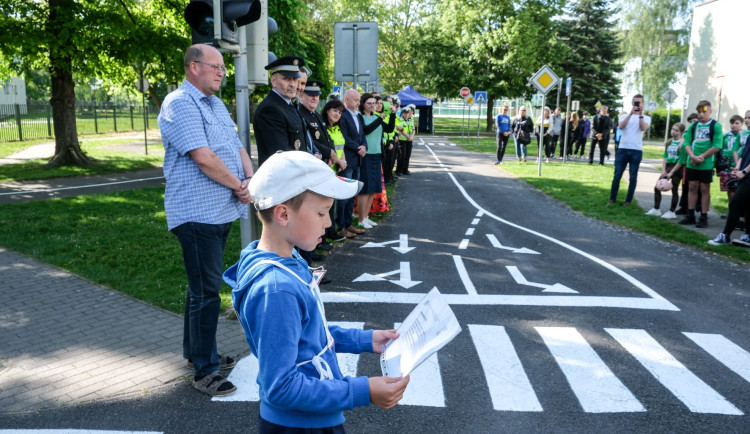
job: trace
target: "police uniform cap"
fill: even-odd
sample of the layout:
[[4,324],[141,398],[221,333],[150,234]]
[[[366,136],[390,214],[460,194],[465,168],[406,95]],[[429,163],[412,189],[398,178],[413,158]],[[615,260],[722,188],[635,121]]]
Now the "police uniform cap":
[[272,74],[279,73],[287,77],[296,78],[301,78],[300,71],[304,65],[304,61],[302,58],[295,56],[284,56],[268,64],[265,68],[267,70]]
[[321,95],[322,82],[318,81],[308,81],[304,90],[304,93],[314,96],[317,95]]

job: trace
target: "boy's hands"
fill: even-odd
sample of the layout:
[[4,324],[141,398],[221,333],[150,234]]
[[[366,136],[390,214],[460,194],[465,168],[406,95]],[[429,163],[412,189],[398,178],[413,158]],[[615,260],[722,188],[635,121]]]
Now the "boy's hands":
[[372,344],[373,352],[378,354],[382,353],[382,346],[386,344],[389,340],[398,339],[399,335],[394,328],[390,330],[373,330],[373,340]]
[[374,377],[368,378],[370,393],[370,399],[372,403],[383,409],[389,409],[393,407],[402,399],[404,391],[409,382],[410,376],[400,378],[386,377]]

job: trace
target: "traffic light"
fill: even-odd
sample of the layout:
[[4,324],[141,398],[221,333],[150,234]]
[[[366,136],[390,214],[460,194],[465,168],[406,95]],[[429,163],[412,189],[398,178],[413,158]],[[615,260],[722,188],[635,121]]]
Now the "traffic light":
[[265,66],[276,59],[276,55],[268,50],[269,36],[277,31],[277,25],[276,21],[268,16],[267,0],[257,0],[261,5],[261,11],[259,19],[247,26],[246,31],[248,74],[248,83],[258,85],[268,85],[268,71],[265,70]]
[[192,44],[200,43],[209,44],[221,48],[223,44],[239,44],[238,28],[258,20],[261,14],[261,0],[191,0],[185,10],[184,16],[186,21],[192,29]]

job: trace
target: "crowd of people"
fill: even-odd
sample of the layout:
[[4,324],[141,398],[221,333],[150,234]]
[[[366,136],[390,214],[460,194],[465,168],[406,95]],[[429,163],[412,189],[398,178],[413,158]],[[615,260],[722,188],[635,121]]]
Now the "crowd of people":
[[[185,82],[165,98],[158,119],[164,145],[165,203],[168,227],[181,244],[187,281],[182,355],[193,372],[192,387],[210,396],[233,394],[238,388],[220,372],[236,366],[233,357],[219,354],[216,339],[222,278],[233,286],[233,303],[253,353],[258,357],[261,406],[258,422],[259,432],[343,432],[343,410],[372,403],[386,409],[396,405],[410,379],[378,377],[343,377],[337,363],[336,352],[380,352],[382,345],[398,336],[395,330],[357,330],[328,326],[317,286],[326,282],[325,271],[311,268],[317,249],[331,249],[327,238],[340,241],[360,235],[378,224],[370,218],[371,212],[388,210],[385,185],[410,174],[409,163],[414,134],[413,106],[400,107],[398,99],[348,89],[341,99],[333,98],[318,112],[323,83],[309,79],[312,74],[301,57],[286,56],[267,64],[272,89],[256,109],[252,124],[259,154],[257,172],[235,130],[235,124],[221,100],[215,96],[227,71],[221,53],[210,45],[197,44],[187,48],[184,60]],[[232,222],[247,215],[251,202],[263,224],[261,238],[244,248],[239,262],[223,273],[222,259]],[[358,210],[356,226],[354,222],[355,202]]]
[[[749,247],[750,243],[749,231],[736,240],[729,239],[733,229],[745,230],[745,208],[749,206],[744,178],[747,164],[744,156],[750,152],[744,152],[750,135],[750,110],[745,116],[735,115],[730,118],[730,131],[724,134],[721,125],[711,118],[712,111],[710,101],[699,101],[695,112],[688,116],[687,124],[677,123],[671,126],[671,137],[664,145],[661,178],[665,180],[654,188],[654,207],[646,214],[672,220],[682,216],[678,223],[682,225],[694,225],[699,228],[708,228],[708,211],[710,204],[710,187],[715,173],[720,183],[720,190],[727,193],[730,211],[720,217],[726,220],[725,229],[710,244],[715,245],[734,244]],[[559,144],[559,158],[584,159],[587,143],[590,137],[588,163],[593,164],[597,148],[601,166],[610,158],[609,141],[614,138],[614,173],[607,205],[616,204],[621,179],[627,168],[629,175],[629,183],[623,206],[629,206],[634,197],[640,165],[643,155],[643,134],[651,126],[651,116],[644,111],[644,97],[636,94],[632,99],[631,110],[619,113],[616,122],[610,115],[608,106],[602,105],[591,121],[586,111],[579,118],[577,110],[562,118],[560,106],[553,109],[545,106],[535,125],[524,106],[519,107],[515,117],[510,119],[508,105],[503,105],[495,120],[497,146],[495,165],[502,164],[509,137],[514,139],[518,162],[527,162],[527,148],[533,132],[542,150],[541,158],[547,163],[556,156],[556,149]],[[662,214],[661,207],[662,192],[671,191],[672,195],[669,209]]]

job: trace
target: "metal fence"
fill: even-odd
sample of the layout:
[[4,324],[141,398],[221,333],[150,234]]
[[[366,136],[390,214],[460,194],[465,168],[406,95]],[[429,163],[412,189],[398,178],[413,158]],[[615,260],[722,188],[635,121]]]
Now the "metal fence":
[[[133,131],[143,130],[145,125],[146,129],[157,126],[156,117],[159,113],[154,106],[148,104],[145,108],[141,105],[102,103],[90,103],[82,102],[76,104],[76,122],[78,134],[90,134],[110,132]],[[17,141],[54,137],[54,131],[51,105],[47,102],[31,102],[26,104],[0,105],[0,142]]]

